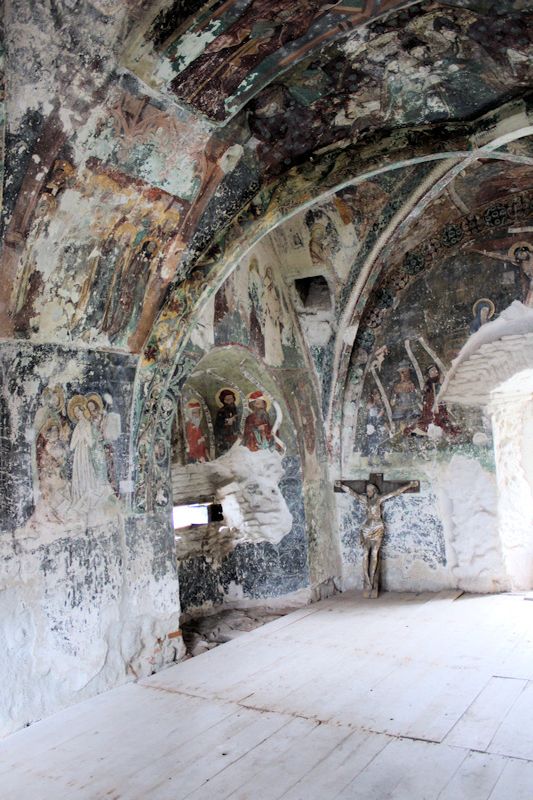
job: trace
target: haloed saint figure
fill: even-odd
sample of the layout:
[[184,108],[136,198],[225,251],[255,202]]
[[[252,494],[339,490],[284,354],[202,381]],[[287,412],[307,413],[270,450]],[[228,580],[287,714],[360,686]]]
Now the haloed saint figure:
[[275,446],[275,439],[272,430],[272,425],[268,411],[268,401],[262,391],[258,390],[249,395],[249,400],[250,414],[246,417],[244,429],[244,443],[247,448],[253,452],[266,449],[273,449]]
[[238,400],[237,392],[229,388],[223,388],[217,393],[216,400],[219,407],[216,416],[214,426],[214,431],[217,457],[228,451],[235,443],[239,436],[239,426],[240,416],[237,404]]

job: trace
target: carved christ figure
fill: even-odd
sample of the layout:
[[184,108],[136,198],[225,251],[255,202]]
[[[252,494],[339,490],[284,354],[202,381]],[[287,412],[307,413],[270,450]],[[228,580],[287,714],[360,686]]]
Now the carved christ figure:
[[360,532],[360,542],[363,548],[363,596],[373,598],[378,597],[379,582],[380,550],[385,529],[383,518],[383,503],[388,500],[401,494],[409,489],[418,487],[418,481],[412,481],[382,496],[377,487],[372,483],[367,483],[365,494],[359,493],[340,481],[336,483],[337,488],[351,495],[364,505],[366,512],[366,517]]

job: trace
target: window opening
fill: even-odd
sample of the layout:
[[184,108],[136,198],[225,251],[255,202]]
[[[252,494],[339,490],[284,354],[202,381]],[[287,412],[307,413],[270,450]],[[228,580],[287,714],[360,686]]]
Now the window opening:
[[206,525],[212,522],[218,522],[223,521],[223,513],[221,504],[210,502],[198,503],[182,505],[173,507],[173,526],[175,530],[188,527],[195,525]]

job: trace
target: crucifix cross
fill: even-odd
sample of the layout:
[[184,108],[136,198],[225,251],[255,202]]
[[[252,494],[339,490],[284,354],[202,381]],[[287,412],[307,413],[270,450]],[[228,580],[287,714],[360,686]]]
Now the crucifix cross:
[[[368,479],[360,480],[345,480],[341,483],[358,493],[364,493],[368,483],[374,484],[378,489],[380,494],[387,494],[408,485],[409,481],[394,481],[384,480],[382,473],[371,473]],[[418,482],[417,486],[404,489],[406,493],[418,493],[420,489]],[[339,486],[335,486],[334,491],[339,492],[344,491]]]

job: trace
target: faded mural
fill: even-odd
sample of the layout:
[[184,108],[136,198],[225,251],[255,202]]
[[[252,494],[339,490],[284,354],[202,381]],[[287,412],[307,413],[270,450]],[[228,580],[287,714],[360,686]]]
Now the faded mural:
[[309,544],[306,532],[303,486],[311,475],[309,464],[316,464],[316,442],[311,429],[307,437],[308,449],[303,462],[284,395],[286,376],[300,375],[302,403],[308,388],[294,324],[290,315],[286,291],[277,271],[277,262],[271,250],[260,247],[244,261],[206,306],[190,338],[191,373],[182,386],[177,404],[177,419],[182,419],[181,430],[174,429],[172,477],[176,496],[192,502],[201,497],[215,496],[225,509],[225,518],[218,526],[227,546],[225,555],[220,561],[218,542],[211,538],[211,526],[206,526],[200,547],[197,533],[191,532],[188,553],[186,533],[180,537],[180,595],[183,609],[221,602],[237,592],[256,599],[265,593],[275,595],[302,590],[309,586]]
[[35,451],[39,497],[32,522],[42,519],[59,523],[66,523],[88,513],[90,508],[98,508],[105,519],[114,509],[118,510],[117,498],[119,494],[116,459],[114,447],[122,432],[120,415],[112,411],[113,401],[112,395],[93,392],[86,395],[76,394],[67,400],[62,386],[56,385],[45,388],[34,422],[36,432]]
[[[449,407],[438,398],[452,363],[470,335],[495,318],[515,300],[529,304],[528,262],[516,260],[516,252],[527,255],[527,244],[521,243],[510,248],[501,262],[496,251],[468,247],[442,262],[423,277],[416,278],[403,290],[400,301],[391,300],[387,316],[379,308],[379,316],[368,317],[368,326],[359,334],[359,348],[354,355],[352,376],[364,375],[355,448],[360,466],[385,465],[401,469],[441,453],[447,459],[454,453],[473,456],[490,465],[492,457],[490,426],[477,410]],[[491,288],[491,297],[483,297],[488,284]]]
[[[383,546],[385,587],[406,589],[457,586],[485,590],[506,587],[498,556],[490,424],[480,410],[456,407],[439,396],[463,342],[498,320],[513,299],[531,307],[531,150],[524,133],[531,124],[532,12],[519,0],[481,1],[420,2],[398,8],[396,2],[185,2],[178,0],[49,4],[12,0],[5,7],[1,71],[2,277],[0,284],[0,620],[3,648],[0,707],[3,734],[84,697],[153,672],[183,655],[179,632],[180,608],[301,593],[307,598],[352,585],[360,519],[343,496],[336,505],[332,481],[376,473],[422,481],[420,496],[392,499]],[[177,465],[190,476],[212,475],[243,488],[233,527],[244,534],[217,562],[197,554],[177,566],[171,518],[173,472]],[[276,530],[269,540],[260,506],[276,504]]]

